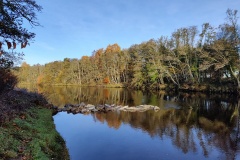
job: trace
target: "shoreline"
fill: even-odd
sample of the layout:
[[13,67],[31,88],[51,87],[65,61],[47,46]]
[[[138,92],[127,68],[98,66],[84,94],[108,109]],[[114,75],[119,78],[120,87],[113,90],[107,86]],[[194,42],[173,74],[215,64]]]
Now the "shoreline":
[[[35,93],[30,93],[23,90],[13,90],[9,92],[5,92],[1,94],[0,105],[0,109],[6,113],[1,113],[0,138],[1,142],[0,147],[0,159],[62,159],[66,160],[70,159],[69,156],[64,139],[61,136],[56,130],[52,115],[54,111],[49,108],[49,104],[43,101],[42,97]],[[9,108],[7,111],[4,105]],[[5,104],[6,99],[9,104]]]

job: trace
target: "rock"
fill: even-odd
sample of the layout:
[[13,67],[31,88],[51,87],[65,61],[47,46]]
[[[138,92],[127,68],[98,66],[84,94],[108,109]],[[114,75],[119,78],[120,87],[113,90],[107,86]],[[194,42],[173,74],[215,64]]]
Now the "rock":
[[[111,105],[107,104],[101,105],[95,105],[97,106],[90,104],[86,104],[82,102],[80,104],[76,104],[74,105],[70,104],[66,104],[63,108],[54,107],[56,112],[59,112],[66,111],[69,113],[74,113],[72,114],[80,113],[87,114],[93,112],[105,112],[114,111],[118,112],[122,111],[133,112],[143,112],[148,110],[152,110],[157,111],[161,109],[158,106],[148,105],[130,106],[132,107],[126,106],[117,105],[113,104]],[[53,106],[52,107],[53,109]]]
[[103,108],[105,109],[105,111],[109,112],[107,111],[111,111],[115,110],[111,107],[107,107]]
[[111,108],[113,109],[111,110],[116,111],[120,108],[122,107],[119,106],[115,106]]
[[87,108],[89,111],[95,110],[96,109],[95,106],[94,106]]
[[81,113],[88,113],[90,111],[87,109],[83,109],[82,108]]
[[100,108],[101,109],[105,107],[102,105],[97,105],[96,108]]
[[103,106],[110,108],[111,106],[112,105],[106,104]]
[[95,106],[91,104],[89,104],[85,106],[85,110],[86,109],[90,111],[96,108],[95,107]]
[[94,109],[90,111],[94,112],[98,112],[100,110]]
[[147,111],[147,109],[139,109],[138,112],[143,112]]
[[103,105],[99,105],[95,107],[99,112],[104,111],[104,106]]
[[65,104],[64,108],[72,107],[74,105],[69,104]]
[[81,105],[79,104],[75,104],[71,107],[79,107]]
[[127,111],[134,112],[135,112],[140,109],[136,107],[128,107],[124,109]]
[[86,108],[95,107],[95,106],[91,104],[88,104],[84,107]]
[[118,110],[122,111],[120,110],[125,110],[125,109],[129,107],[127,106],[123,106],[125,107],[122,107]]
[[74,107],[70,109],[71,112],[75,112],[77,109],[78,108]]
[[67,108],[62,108],[61,110],[63,111],[67,111]]
[[59,108],[57,106],[53,106],[52,104],[52,109],[57,110]]
[[83,102],[81,102],[78,107],[85,107],[87,105]]
[[147,110],[152,108],[152,105],[140,105],[139,108]]
[[161,109],[157,106],[153,106],[155,107],[152,109],[156,110],[160,110]]

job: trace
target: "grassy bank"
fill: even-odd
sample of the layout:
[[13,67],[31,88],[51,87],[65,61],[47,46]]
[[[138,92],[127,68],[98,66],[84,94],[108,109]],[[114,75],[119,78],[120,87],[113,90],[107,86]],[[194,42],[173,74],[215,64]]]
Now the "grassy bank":
[[[0,134],[0,159],[17,159],[28,160],[32,159],[34,160],[38,159],[42,160],[55,159],[57,160],[62,159],[69,159],[68,151],[67,151],[64,140],[62,138],[56,130],[53,121],[52,115],[52,111],[43,105],[41,98],[37,95],[33,93],[24,92],[20,91],[12,91],[7,93],[7,96],[1,95],[0,106],[1,113]],[[14,116],[7,116],[12,115]]]

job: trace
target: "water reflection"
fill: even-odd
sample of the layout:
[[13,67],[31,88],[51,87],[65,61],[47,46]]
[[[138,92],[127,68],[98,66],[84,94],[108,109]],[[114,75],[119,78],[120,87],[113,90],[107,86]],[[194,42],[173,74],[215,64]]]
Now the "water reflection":
[[[104,130],[103,134],[110,134],[111,130],[115,130],[118,132],[127,125],[131,126],[123,134],[127,137],[132,128],[139,129],[148,134],[155,141],[147,140],[145,143],[159,146],[166,145],[172,149],[176,148],[182,152],[176,157],[191,159],[193,154],[198,159],[204,158],[217,159],[240,159],[240,139],[239,126],[240,128],[239,116],[240,100],[233,96],[225,95],[188,94],[184,93],[180,93],[174,94],[162,92],[153,93],[149,92],[133,91],[122,89],[92,88],[66,87],[50,87],[46,88],[38,88],[37,91],[46,95],[51,103],[58,106],[62,106],[68,103],[74,104],[82,102],[94,104],[102,104],[106,103],[111,104],[131,105],[150,104],[159,106],[161,110],[157,112],[149,111],[142,113],[117,112],[99,113],[91,114],[93,121],[102,124],[106,124],[109,128]],[[64,113],[60,113],[65,115],[67,119],[55,120],[57,127],[62,135],[65,131],[61,128],[68,130],[62,124],[66,122],[69,116],[75,116]],[[71,128],[71,132],[75,132],[76,135],[86,136],[83,131],[88,129],[86,125],[80,131],[73,131],[75,127]],[[99,136],[99,124],[97,130],[91,129],[91,136]],[[151,154],[161,156],[164,151],[157,151]],[[113,143],[101,141],[92,148],[98,146],[104,143]],[[145,151],[149,148],[154,149],[149,145],[141,148]],[[164,140],[170,141],[171,145],[163,144]],[[124,143],[131,143],[133,138]],[[82,152],[87,153],[88,151],[83,148]],[[65,138],[71,134],[68,132]],[[129,149],[135,151],[134,147]],[[73,144],[77,145],[74,139]],[[88,118],[86,123],[90,123]],[[120,144],[121,140],[116,143]],[[87,143],[82,145],[88,146]],[[109,141],[106,137],[105,141]],[[71,143],[69,147],[71,151]],[[86,117],[90,116],[80,115]],[[91,123],[90,126],[95,125]]]
[[209,157],[209,152],[213,152],[213,150],[218,150],[223,153],[220,158],[227,159],[236,159],[236,157],[240,158],[239,156],[240,152],[239,135],[239,118],[238,114],[239,104],[226,106],[219,106],[215,103],[211,103],[207,106],[201,106],[193,108],[188,108],[183,106],[181,109],[162,109],[158,112],[150,111],[144,113],[140,113],[118,112],[120,113],[113,112],[105,113],[107,114],[100,113],[92,114],[93,118],[103,123],[107,123],[110,128],[114,128],[116,129],[120,128],[121,124],[130,124],[131,127],[135,128],[139,128],[143,130],[148,133],[152,137],[159,137],[163,140],[166,136],[171,139],[173,145],[181,149],[183,153],[194,152],[202,152],[205,158]]
[[66,86],[62,87],[52,86],[43,87],[35,86],[21,86],[19,87],[26,88],[31,91],[35,91],[39,93],[42,93],[50,100],[48,101],[59,107],[63,107],[64,105],[69,103],[72,104],[78,104],[82,102],[94,104],[106,104],[104,103],[110,104],[127,105],[131,106],[143,104],[150,104],[160,106],[162,106],[164,102],[160,100],[164,98],[164,92],[160,92],[156,94],[149,92],[144,93],[140,91],[134,91],[125,89],[117,88],[108,88],[88,87]]

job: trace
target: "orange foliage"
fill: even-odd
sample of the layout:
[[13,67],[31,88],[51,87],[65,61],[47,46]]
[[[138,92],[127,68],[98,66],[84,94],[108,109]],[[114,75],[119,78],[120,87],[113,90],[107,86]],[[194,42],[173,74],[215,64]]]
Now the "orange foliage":
[[105,99],[108,99],[110,96],[109,90],[107,89],[103,89],[103,94]]
[[105,119],[103,114],[102,113],[98,113],[98,111],[95,115],[98,120],[103,123],[104,123]]
[[90,58],[87,56],[82,56],[82,60],[88,60]]
[[109,77],[105,77],[103,81],[103,83],[108,84],[110,83],[110,81]]
[[118,118],[118,117],[111,113],[110,114],[109,113],[107,117],[106,115],[106,120],[109,127],[111,128],[115,128],[116,129],[120,128],[121,124],[121,120],[119,119]]
[[21,68],[29,68],[31,66],[25,62],[24,61],[21,65]]
[[105,53],[117,53],[121,51],[121,49],[119,45],[115,43],[115,44],[111,45],[107,45],[109,46],[107,47]]
[[100,57],[103,53],[104,51],[102,47],[101,49],[99,49],[96,51],[94,56],[96,57]]
[[37,78],[37,84],[40,85],[43,83],[44,76],[43,75],[39,75]]

